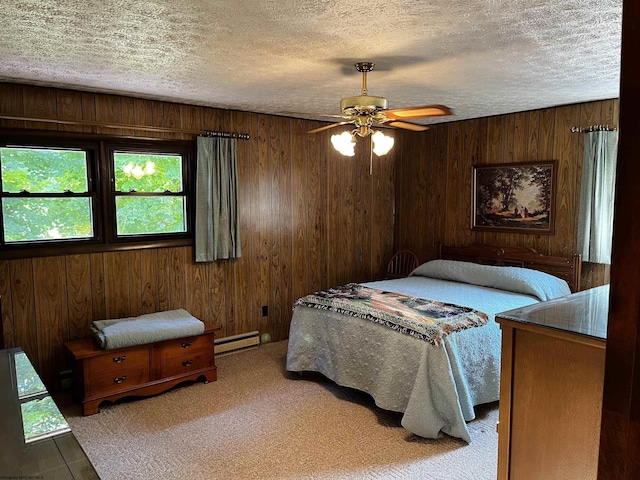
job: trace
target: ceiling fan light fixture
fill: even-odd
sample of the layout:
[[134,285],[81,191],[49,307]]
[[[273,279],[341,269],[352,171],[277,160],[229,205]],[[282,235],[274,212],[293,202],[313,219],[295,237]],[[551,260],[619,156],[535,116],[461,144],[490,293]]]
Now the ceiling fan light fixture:
[[345,156],[355,156],[355,147],[356,143],[353,134],[347,131],[345,131],[340,134],[331,136],[331,141],[334,148],[340,153]]
[[372,136],[373,148],[373,152],[378,156],[382,156],[387,154],[393,148],[394,144],[394,138],[385,135],[380,131],[375,131]]
[[389,110],[386,98],[379,96],[368,95],[367,86],[367,73],[372,71],[375,64],[371,62],[360,62],[355,64],[357,70],[362,73],[362,86],[360,95],[346,97],[341,100],[341,115],[335,115],[345,120],[313,129],[308,133],[316,133],[340,126],[350,124],[356,127],[350,132],[345,132],[331,137],[331,141],[335,149],[343,155],[348,156],[355,156],[355,149],[356,137],[366,138],[370,136],[370,174],[372,170],[372,159],[374,153],[378,156],[387,155],[394,145],[394,138],[372,129],[373,126],[380,125],[386,127],[398,128],[416,132],[420,132],[429,129],[427,125],[409,122],[404,120],[446,115],[452,115],[452,110],[443,105],[427,105],[414,107],[400,108]]

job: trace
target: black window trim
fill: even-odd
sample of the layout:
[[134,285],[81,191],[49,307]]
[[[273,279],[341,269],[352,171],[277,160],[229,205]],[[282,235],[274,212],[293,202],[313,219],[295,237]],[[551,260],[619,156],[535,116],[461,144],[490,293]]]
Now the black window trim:
[[[0,243],[0,259],[35,257],[152,248],[193,245],[195,212],[193,207],[194,203],[195,141],[183,140],[142,138],[136,137],[34,130],[30,131],[0,128],[0,147],[5,145],[43,148],[41,147],[80,149],[88,152],[88,162],[89,190],[93,196],[92,206],[94,218],[94,239],[72,239],[11,243]],[[171,154],[180,154],[183,158],[183,188],[186,205],[186,216],[187,232],[116,237],[115,210],[115,199],[113,177],[113,161],[110,151],[117,151]],[[3,222],[0,222],[0,232],[4,240]]]

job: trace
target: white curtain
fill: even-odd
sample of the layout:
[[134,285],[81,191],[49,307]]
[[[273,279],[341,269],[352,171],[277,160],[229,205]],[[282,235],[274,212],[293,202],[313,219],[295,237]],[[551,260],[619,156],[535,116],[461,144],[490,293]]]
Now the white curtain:
[[241,257],[240,231],[237,203],[238,191],[236,139],[223,138],[197,137],[196,201],[195,236],[195,262],[207,262],[224,259]]
[[615,191],[615,182],[618,132],[612,131],[595,131],[585,133],[584,142],[584,152],[578,225],[578,252],[582,254],[583,261],[598,263],[610,264],[613,227],[613,210]]

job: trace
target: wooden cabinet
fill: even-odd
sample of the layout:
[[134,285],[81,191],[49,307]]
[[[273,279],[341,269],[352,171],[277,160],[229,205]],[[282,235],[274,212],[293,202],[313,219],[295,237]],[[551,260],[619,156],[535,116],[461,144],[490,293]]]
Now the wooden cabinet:
[[215,381],[217,377],[214,355],[214,330],[206,330],[202,335],[175,339],[143,345],[111,350],[104,350],[91,338],[69,342],[65,344],[75,359],[75,369],[76,393],[83,403],[83,411],[85,415],[98,413],[100,404],[105,401],[115,401],[123,397],[153,395],[164,391],[184,381],[194,381],[202,378],[206,381]]
[[502,313],[495,318],[502,328],[502,357],[499,419],[498,480],[542,480],[555,479],[596,480],[597,474],[601,411],[604,379],[605,345],[608,305],[608,286],[581,292],[558,299]]

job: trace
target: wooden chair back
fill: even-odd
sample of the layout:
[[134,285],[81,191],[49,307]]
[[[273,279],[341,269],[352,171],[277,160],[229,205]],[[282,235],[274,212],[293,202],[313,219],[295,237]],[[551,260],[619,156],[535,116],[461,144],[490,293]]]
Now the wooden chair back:
[[389,262],[387,268],[386,278],[400,278],[408,276],[419,264],[417,256],[412,252],[408,250],[402,250],[396,253],[395,253]]

